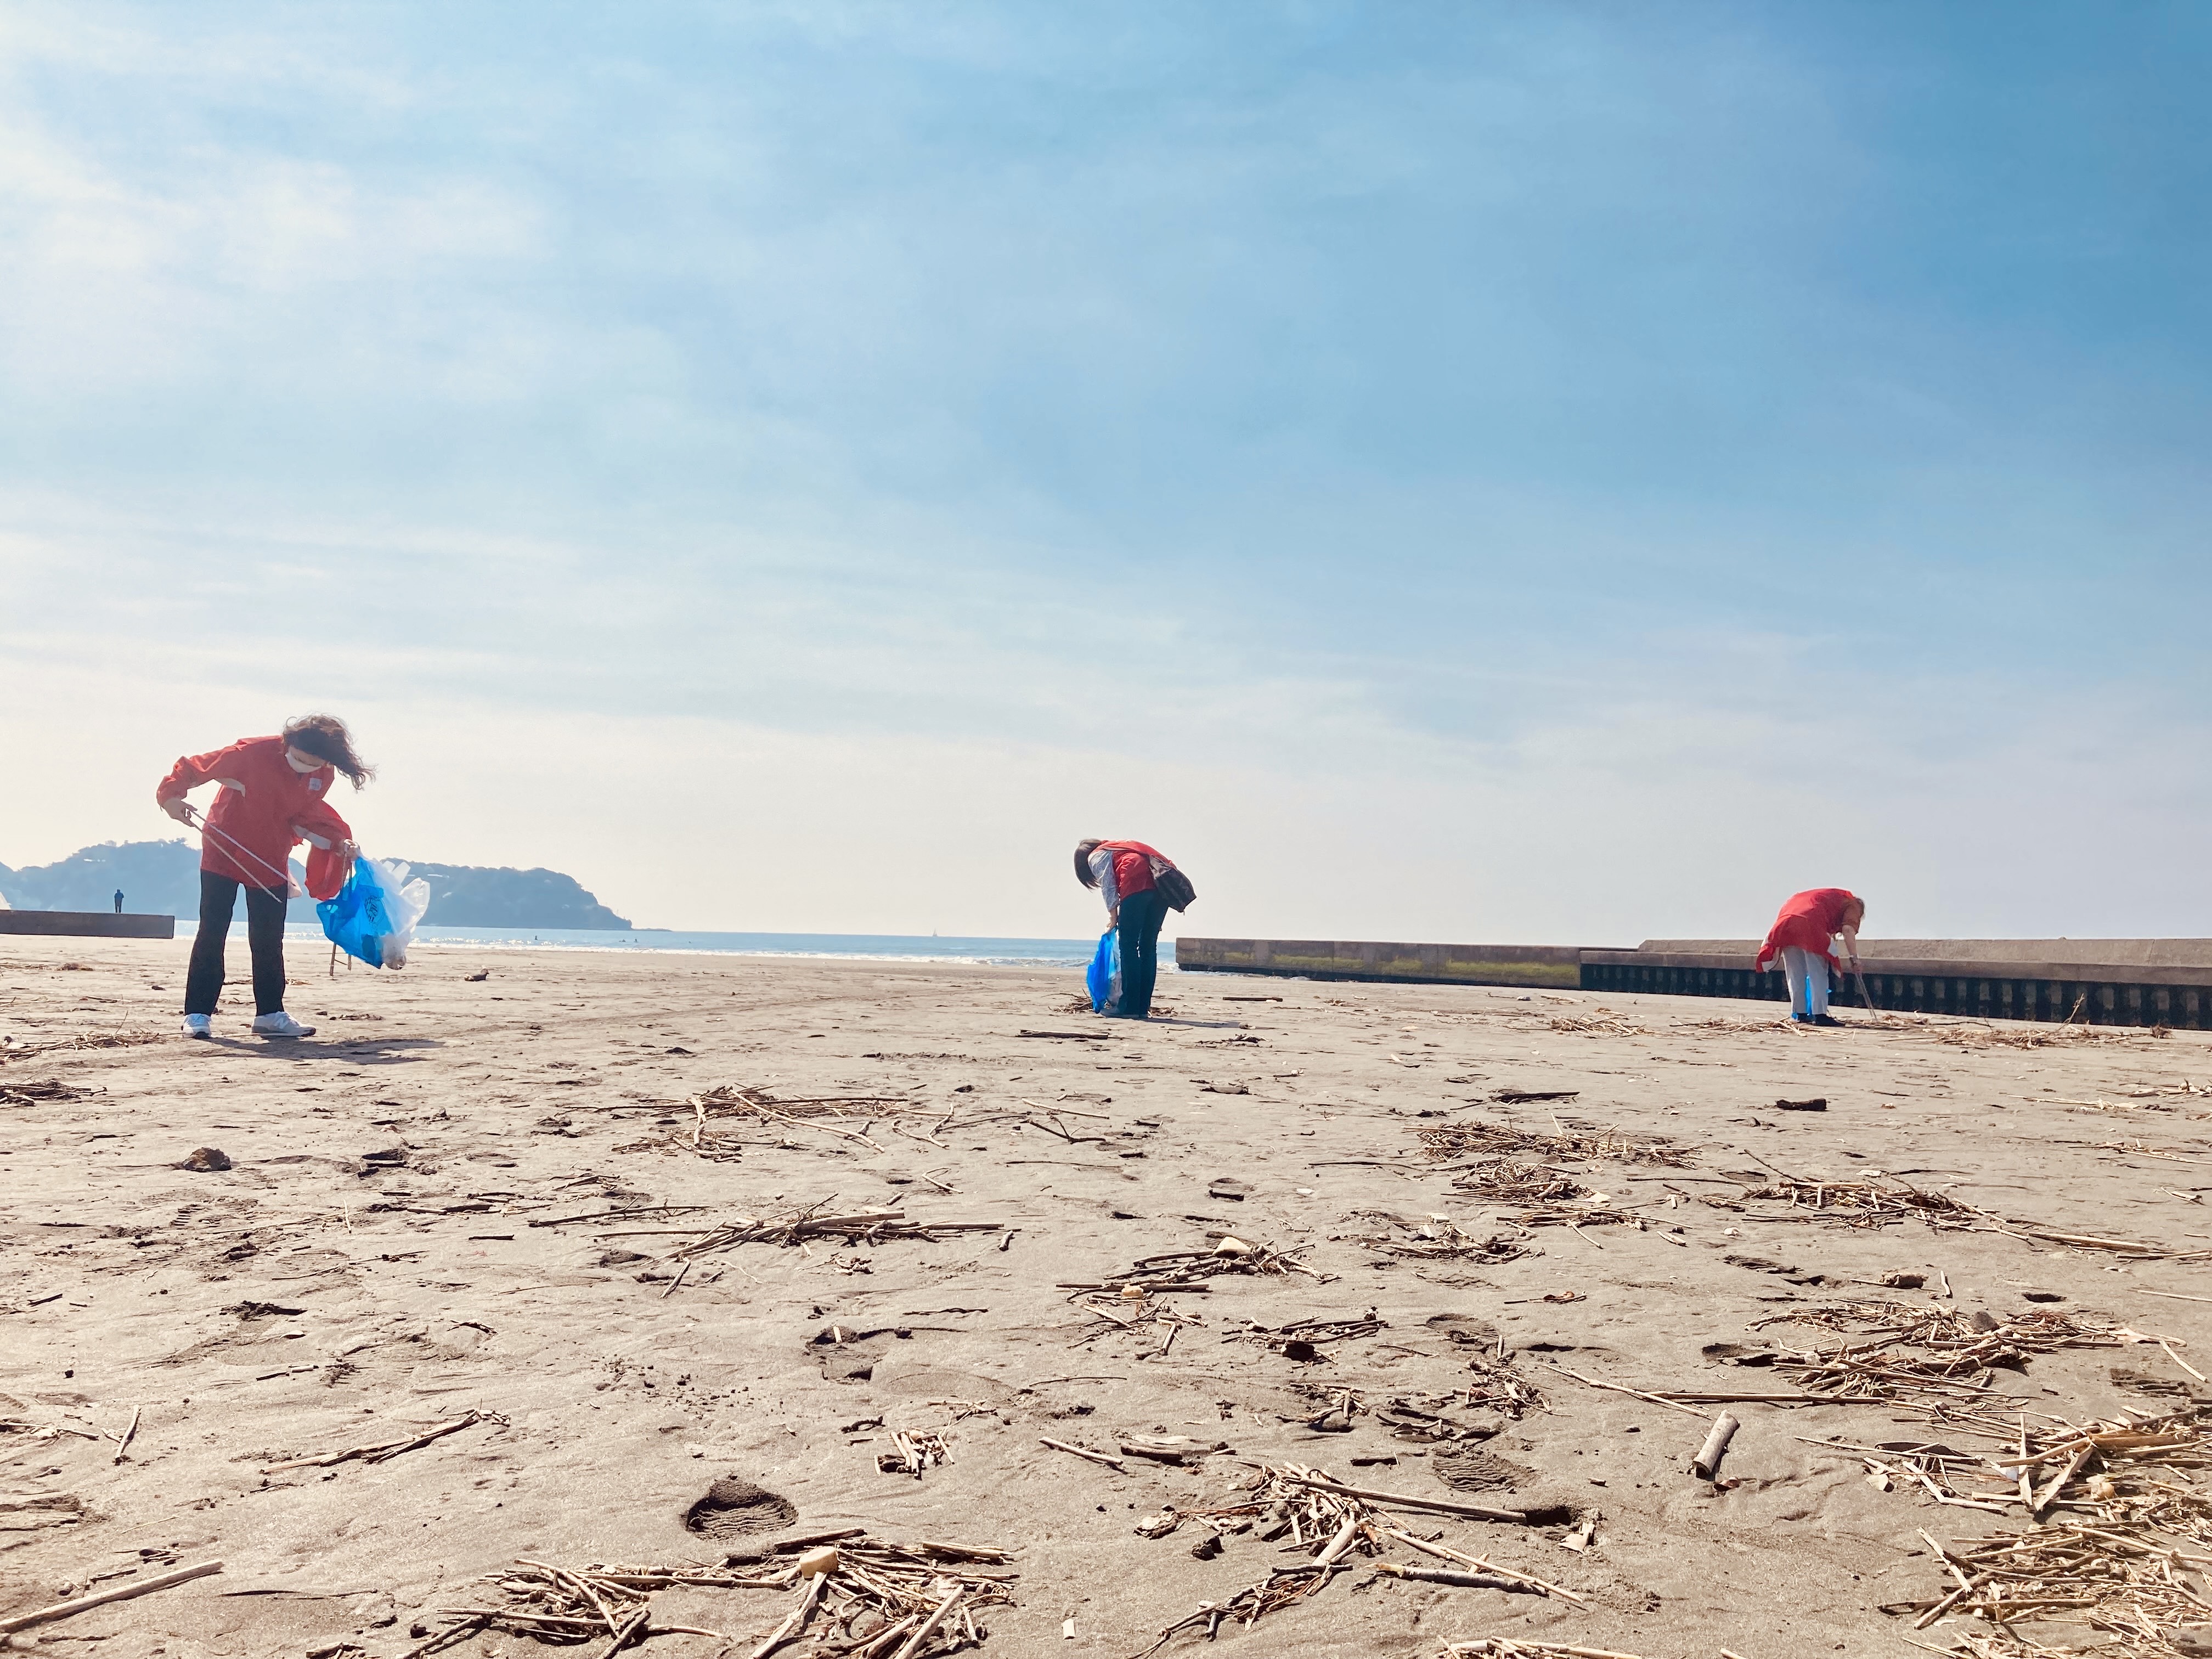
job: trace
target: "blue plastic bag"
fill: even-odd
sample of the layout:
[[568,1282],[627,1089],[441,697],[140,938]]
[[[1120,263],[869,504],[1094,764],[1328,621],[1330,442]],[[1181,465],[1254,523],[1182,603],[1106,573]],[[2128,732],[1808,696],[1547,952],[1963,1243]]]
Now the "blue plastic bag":
[[1118,1012],[1121,987],[1121,966],[1117,929],[1110,927],[1103,936],[1087,970],[1087,987],[1095,1012],[1109,1015]]
[[356,855],[343,886],[333,898],[319,902],[316,908],[326,937],[349,955],[372,967],[403,968],[416,923],[428,908],[428,884],[408,879],[408,867]]

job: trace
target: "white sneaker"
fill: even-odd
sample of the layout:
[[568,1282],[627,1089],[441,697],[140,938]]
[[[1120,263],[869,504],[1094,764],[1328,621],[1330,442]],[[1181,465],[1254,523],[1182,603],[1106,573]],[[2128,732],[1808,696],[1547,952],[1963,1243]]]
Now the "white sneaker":
[[183,1018],[182,1034],[188,1038],[210,1039],[212,1035],[210,1017],[204,1014],[187,1014]]
[[252,1029],[256,1035],[266,1037],[304,1037],[314,1035],[316,1028],[301,1024],[287,1012],[279,1011],[276,1012],[257,1016],[253,1021]]

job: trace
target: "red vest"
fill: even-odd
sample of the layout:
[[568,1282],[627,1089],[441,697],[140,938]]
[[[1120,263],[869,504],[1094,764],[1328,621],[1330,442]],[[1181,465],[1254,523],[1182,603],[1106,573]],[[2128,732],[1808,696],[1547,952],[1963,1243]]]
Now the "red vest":
[[1760,969],[1784,947],[1793,946],[1822,954],[1832,970],[1841,971],[1836,959],[1829,951],[1830,939],[1840,930],[1843,914],[1856,896],[1842,889],[1820,889],[1797,893],[1785,902],[1765,941],[1754,965]]
[[1100,847],[1115,854],[1114,877],[1117,892],[1123,899],[1134,893],[1153,890],[1157,884],[1151,868],[1151,860],[1159,858],[1164,864],[1169,860],[1146,844],[1131,841],[1102,841]]

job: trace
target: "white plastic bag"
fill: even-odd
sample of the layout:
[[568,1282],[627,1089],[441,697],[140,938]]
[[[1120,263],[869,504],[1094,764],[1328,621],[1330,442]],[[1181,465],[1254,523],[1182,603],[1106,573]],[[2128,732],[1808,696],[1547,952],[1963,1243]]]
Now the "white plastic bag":
[[404,968],[416,929],[427,912],[430,897],[428,883],[420,878],[410,879],[410,866],[402,861],[372,859],[366,860],[384,890],[392,930],[384,945],[382,966],[392,969]]

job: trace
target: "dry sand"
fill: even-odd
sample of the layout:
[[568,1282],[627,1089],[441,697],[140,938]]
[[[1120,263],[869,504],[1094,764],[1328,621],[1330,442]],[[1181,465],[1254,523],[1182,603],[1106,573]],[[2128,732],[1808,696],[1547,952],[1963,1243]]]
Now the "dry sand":
[[[173,1036],[185,945],[0,939],[0,1615],[217,1557],[222,1574],[22,1632],[18,1644],[103,1656],[402,1654],[489,1591],[471,1580],[523,1556],[555,1564],[718,1562],[734,1547],[842,1527],[1011,1549],[1015,1601],[983,1616],[990,1653],[1136,1656],[1170,1623],[1304,1559],[1245,1531],[1202,1560],[1197,1522],[1148,1540],[1140,1517],[1239,1500],[1261,1463],[1297,1462],[1395,1492],[1517,1508],[1571,1504],[1595,1532],[1389,1511],[1393,1524],[1575,1589],[1587,1602],[1375,1579],[1367,1563],[1212,1650],[1414,1658],[1449,1640],[1499,1635],[1649,1656],[1905,1654],[1909,1623],[1877,1610],[1948,1588],[1915,1530],[1969,1538],[1999,1519],[1874,1485],[1857,1456],[1805,1443],[1929,1437],[1894,1406],[1743,1407],[1720,1488],[1687,1472],[1706,1417],[1577,1382],[1547,1364],[1646,1389],[1754,1391],[1782,1385],[1703,1350],[1830,1334],[1749,1329],[1754,1319],[1871,1296],[2008,1316],[2034,1307],[2107,1314],[2212,1371],[2212,1304],[2149,1294],[2212,1292],[2203,1267],[1990,1231],[1829,1225],[1697,1202],[1766,1165],[1831,1181],[1879,1171],[2049,1230],[2207,1249],[2212,1176],[2205,1038],[2131,1033],[2019,1048],[2025,1029],[1891,1019],[1880,1029],[1793,1032],[1764,1004],[1168,975],[1174,1018],[1137,1027],[1067,1012],[1075,975],[1021,970],[659,955],[425,950],[404,974],[340,973],[297,951],[293,1007],[323,1034],[293,1044],[246,1037],[247,988],[234,984],[213,1044]],[[1469,1121],[1674,1138],[1689,1167],[1552,1159],[1646,1224],[1511,1228],[1528,1206],[1471,1196],[1421,1150],[1421,1129]],[[1224,1228],[1327,1275],[1229,1276],[1157,1301],[1197,1316],[1164,1354],[1164,1325],[1124,1333],[1055,1288],[1210,1243]],[[2041,1354],[1996,1382],[2032,1408],[2073,1418],[2168,1408],[2190,1377],[2155,1345]],[[881,1152],[816,1129],[717,1131],[733,1158],[691,1153],[690,1094],[726,1083],[804,1096],[906,1095],[932,1115],[860,1115]],[[991,1224],[945,1239],[748,1245],[699,1256],[669,1294],[681,1228],[817,1204],[842,1212],[891,1202],[924,1220]],[[653,1637],[654,1656],[749,1655],[796,1595],[678,1589],[658,1598],[654,1619],[732,1634]],[[1498,1262],[1387,1254],[1360,1237],[1415,1239],[1374,1212],[1516,1239],[1528,1254]],[[1133,1433],[1226,1443],[1188,1466],[1101,1467],[1041,1445],[1041,1435],[1106,1450]],[[1296,1361],[1249,1330],[1372,1312],[1382,1328]],[[471,1412],[497,1415],[389,1460],[264,1472],[289,1460],[412,1436]],[[724,1476],[758,1483],[790,1508],[729,1511],[721,1534],[686,1530],[686,1512]],[[878,1469],[896,1430],[943,1431],[951,1455],[918,1479]],[[1464,1403],[1499,1358],[1545,1403],[1519,1418]],[[629,1224],[539,1224],[651,1202],[702,1207]],[[532,1642],[494,1631],[448,1652],[529,1654]],[[1306,1425],[1347,1389],[1357,1407],[1349,1433]],[[1395,1400],[1465,1431],[1425,1439]],[[1579,1091],[1556,1103],[1498,1103],[1505,1090]],[[222,1172],[179,1168],[201,1146],[228,1155]],[[1904,1269],[1930,1276],[1924,1290],[1869,1288]],[[1778,1112],[1776,1100],[1815,1096],[1826,1113]]]

